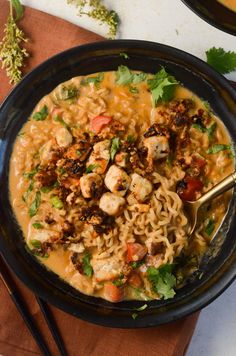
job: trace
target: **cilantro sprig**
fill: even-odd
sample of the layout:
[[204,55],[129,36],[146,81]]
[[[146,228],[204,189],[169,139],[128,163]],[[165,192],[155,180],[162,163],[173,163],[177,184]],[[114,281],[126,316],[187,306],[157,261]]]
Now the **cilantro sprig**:
[[213,47],[206,51],[207,61],[207,63],[211,66],[217,71],[222,74],[230,73],[236,69],[236,52],[232,51],[226,51],[222,48],[219,48]]
[[173,298],[175,294],[174,288],[176,285],[176,278],[172,273],[173,265],[169,264],[167,264],[163,266],[158,268],[150,267],[147,270],[147,276],[150,283],[151,283],[152,289],[155,293],[159,294],[160,297],[166,299]]
[[120,147],[120,138],[116,137],[112,139],[111,147],[110,152],[110,156],[112,161],[113,161],[116,154]]
[[89,253],[90,252],[86,252],[82,259],[82,266],[84,274],[89,277],[92,277],[93,273],[93,269],[90,262],[91,257]]

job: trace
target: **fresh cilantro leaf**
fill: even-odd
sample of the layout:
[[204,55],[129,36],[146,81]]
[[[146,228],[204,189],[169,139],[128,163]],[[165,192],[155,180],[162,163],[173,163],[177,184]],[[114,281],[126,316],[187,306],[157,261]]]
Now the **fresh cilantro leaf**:
[[127,56],[129,55],[123,52],[122,51],[119,55],[125,59],[129,59],[131,57]]
[[231,145],[221,144],[215,144],[209,148],[206,152],[208,154],[215,154],[221,151],[228,150],[232,149],[231,148]]
[[42,245],[40,241],[35,239],[34,239],[30,241],[30,244],[34,247],[38,249],[41,249]]
[[209,102],[206,100],[201,100],[203,105],[204,105],[204,106],[208,113],[212,112],[212,109]]
[[101,166],[97,164],[91,164],[88,166],[87,167],[85,171],[85,173],[88,173],[86,174],[93,172],[93,170]]
[[80,150],[78,150],[80,149],[76,150],[76,154],[79,156],[81,156],[81,154],[82,154]]
[[63,203],[59,197],[57,196],[53,196],[50,198],[50,202],[54,208],[55,207],[57,209],[62,209],[64,205],[63,204]]
[[37,212],[41,202],[41,195],[40,191],[37,191],[35,197],[34,201],[31,204],[28,211],[30,217],[31,217],[35,216]]
[[24,173],[23,175],[25,178],[32,179],[34,176],[39,170],[39,165],[37,165],[32,171]]
[[214,219],[209,219],[206,226],[205,227],[204,231],[206,232],[208,236],[210,236],[214,230],[215,228],[215,223]]
[[36,229],[42,229],[43,227],[43,226],[40,222],[36,222],[31,225]]
[[128,135],[127,137],[127,141],[130,145],[131,144],[135,142],[135,137],[132,135]]
[[141,261],[135,261],[130,263],[130,266],[134,269],[138,268],[145,263],[143,260]]
[[93,269],[90,263],[90,261],[91,257],[89,253],[88,252],[83,256],[82,261],[82,266],[84,274],[89,277],[92,277],[93,273]]
[[36,121],[42,121],[46,119],[48,115],[48,109],[46,105],[44,105],[41,110],[33,114],[32,118]]
[[167,157],[166,162],[168,167],[171,168],[173,164],[173,159],[174,159],[172,155],[173,154],[169,154]]
[[215,131],[217,127],[217,123],[216,122],[214,123],[208,128],[207,127],[207,131],[206,131],[208,135],[209,139],[212,139],[214,135]]
[[44,186],[46,187],[42,187],[41,190],[40,188],[41,192],[46,193],[50,192],[54,187],[52,186]]
[[32,179],[28,187],[28,188],[24,194],[22,195],[22,199],[25,203],[26,202],[28,198],[31,191],[33,190],[34,182],[33,183]]
[[57,114],[54,118],[53,116],[54,121],[58,122],[63,126],[69,130],[70,130],[70,129],[69,125],[59,116]]
[[207,127],[197,124],[193,124],[192,127],[203,133],[205,133],[207,129],[205,128]]
[[222,48],[217,48],[213,47],[206,51],[207,61],[208,64],[214,68],[214,69],[222,74],[230,73],[236,69],[236,52],[230,51],[226,51]]
[[132,317],[134,320],[138,317],[138,313],[132,313]]
[[102,81],[103,81],[104,77],[104,73],[102,72],[100,73],[96,76],[92,77],[86,77],[88,78],[84,79],[81,81],[81,85],[87,85],[91,83],[95,84],[95,85],[97,88]]
[[129,68],[123,65],[119,66],[117,71],[116,74],[116,83],[119,85],[127,85],[132,83],[133,79],[133,75]]
[[157,269],[153,267],[149,267],[147,270],[147,275],[150,282],[152,286],[152,288],[154,292],[160,295],[160,297],[166,299],[173,298],[175,294],[174,288],[176,285],[176,279],[174,275],[172,274],[172,270],[173,266],[169,264],[164,265],[164,266]]
[[124,283],[124,274],[121,274],[117,279],[112,282],[115,286],[119,287],[123,285]]
[[134,84],[138,84],[146,80],[147,76],[147,74],[143,72],[139,73],[134,73],[133,76],[132,83]]
[[112,161],[113,161],[116,154],[120,147],[120,139],[116,137],[112,139],[112,142],[110,152],[110,156]]
[[151,90],[153,105],[156,106],[160,101],[167,102],[168,102],[173,99],[174,95],[175,88],[179,83],[175,78],[166,72],[164,68],[162,68],[159,72],[155,74],[152,78],[147,81],[150,92]]
[[62,86],[62,87],[58,96],[57,95],[57,99],[61,100],[65,100],[76,99],[74,98],[78,97],[78,90],[75,86],[71,85],[67,86]]

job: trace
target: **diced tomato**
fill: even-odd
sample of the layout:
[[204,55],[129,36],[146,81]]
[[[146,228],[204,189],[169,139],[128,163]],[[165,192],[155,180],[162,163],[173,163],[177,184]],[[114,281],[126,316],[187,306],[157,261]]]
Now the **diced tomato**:
[[146,246],[144,246],[138,243],[127,243],[127,253],[126,260],[129,264],[129,262],[138,261],[142,260],[147,253],[147,249]]
[[177,187],[177,192],[181,199],[185,201],[190,201],[195,199],[196,193],[197,192],[198,192],[203,188],[203,184],[202,181],[197,178],[191,177],[187,177],[182,181],[181,181]]
[[123,287],[119,287],[115,286],[112,282],[106,282],[104,286],[104,295],[105,299],[106,299],[111,302],[119,302],[123,300],[124,298],[124,289]]
[[90,127],[93,132],[97,134],[106,126],[112,121],[112,117],[103,115],[93,118],[90,122]]
[[142,285],[142,280],[138,274],[136,273],[132,273],[128,280],[128,283],[135,288],[140,288]]

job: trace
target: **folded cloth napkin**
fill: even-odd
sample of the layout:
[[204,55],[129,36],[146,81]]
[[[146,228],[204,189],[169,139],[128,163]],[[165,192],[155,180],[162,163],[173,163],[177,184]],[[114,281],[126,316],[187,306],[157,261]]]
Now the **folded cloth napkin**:
[[[70,356],[95,356],[99,355],[120,356],[142,356],[146,354],[150,356],[179,356],[183,355],[194,330],[198,315],[198,313],[178,321],[162,326],[149,329],[136,329],[130,330],[106,328],[88,323],[80,320],[53,307],[50,307],[55,318]],[[49,57],[68,48],[78,45],[101,40],[100,36],[71,24],[66,21],[26,7],[24,16],[20,25],[30,40],[27,45],[28,50],[32,56],[27,60],[24,71],[27,72]],[[19,356],[40,355],[38,348],[11,300],[4,286],[0,282],[0,354],[6,356]],[[33,294],[14,277],[17,285],[22,293],[35,319],[51,349],[53,356],[59,354],[48,331]],[[0,103],[11,89],[4,71],[0,69]],[[8,1],[0,0],[0,38],[2,38],[4,25],[8,12]]]

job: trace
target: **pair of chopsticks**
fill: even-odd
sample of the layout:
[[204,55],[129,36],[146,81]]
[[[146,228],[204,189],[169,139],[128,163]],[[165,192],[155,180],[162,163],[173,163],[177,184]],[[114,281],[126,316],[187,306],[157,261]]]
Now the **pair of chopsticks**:
[[[17,289],[11,277],[7,266],[3,258],[0,253],[0,277],[7,289],[10,296],[28,328],[35,340],[43,355],[47,356],[51,356],[51,353],[32,317],[20,293]],[[38,304],[50,331],[56,344],[61,356],[67,356],[67,353],[53,317],[46,303],[39,297],[35,296]]]

